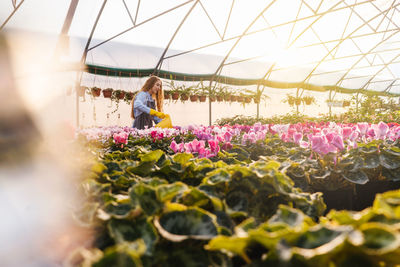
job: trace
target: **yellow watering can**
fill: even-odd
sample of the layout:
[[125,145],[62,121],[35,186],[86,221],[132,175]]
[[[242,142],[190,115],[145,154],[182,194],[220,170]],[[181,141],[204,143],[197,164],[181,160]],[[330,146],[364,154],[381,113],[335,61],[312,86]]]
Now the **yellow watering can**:
[[166,114],[166,116],[162,121],[155,125],[155,127],[164,128],[173,128],[172,123],[170,116],[171,115]]

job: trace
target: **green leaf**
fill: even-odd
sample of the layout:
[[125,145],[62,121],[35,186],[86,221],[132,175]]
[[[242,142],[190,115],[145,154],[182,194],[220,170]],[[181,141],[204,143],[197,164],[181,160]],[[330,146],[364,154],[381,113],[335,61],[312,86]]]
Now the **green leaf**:
[[175,242],[179,242],[189,238],[190,239],[202,239],[207,240],[212,238],[217,235],[217,228],[215,222],[215,220],[212,215],[198,209],[191,208],[183,211],[175,211],[162,214],[160,218],[155,219],[154,223],[160,234],[165,238],[171,241]]
[[234,236],[232,237],[222,236],[218,236],[214,238],[205,246],[206,251],[207,250],[228,251],[233,253],[242,257],[247,261],[245,262],[250,262],[250,260],[246,254],[246,249],[250,242],[250,238],[248,237],[238,237]]
[[154,249],[155,244],[158,240],[157,232],[153,225],[144,219],[135,220],[131,221],[125,220],[117,220],[113,219],[108,222],[107,227],[111,237],[115,240],[116,243],[121,243],[129,241],[134,241],[140,238],[143,240],[146,246],[146,255],[151,255]]
[[379,155],[380,163],[384,168],[391,170],[396,169],[400,167],[400,159],[398,156],[394,156],[390,154],[386,153],[382,153]]
[[369,154],[365,156],[364,160],[364,164],[363,168],[369,169],[373,169],[378,167],[380,163],[379,155],[377,154]]
[[384,169],[382,171],[382,175],[386,177],[389,180],[395,181],[399,181],[400,179],[400,168],[394,170]]
[[103,172],[107,169],[107,165],[106,167],[105,165],[101,163],[97,163],[92,166],[92,171],[98,174],[102,173]]
[[134,174],[141,176],[148,176],[154,167],[154,162],[150,161],[145,161],[140,163],[138,163],[140,164],[134,167],[129,167],[125,170],[129,173]]
[[193,155],[189,153],[178,153],[176,154],[172,157],[174,162],[178,163],[184,166],[188,163],[189,160],[193,158]]
[[247,212],[248,210],[249,201],[248,199],[249,195],[242,191],[237,190],[235,191],[231,191],[227,194],[226,199],[226,203],[229,207],[231,209],[235,211],[243,211]]
[[105,252],[103,257],[92,265],[94,267],[107,267],[111,266],[120,267],[129,267],[142,266],[141,259],[140,261],[140,256],[143,255],[146,250],[146,246],[143,240],[139,239],[134,242],[125,242],[112,247],[107,248]]
[[135,203],[137,201],[140,205],[140,206],[146,214],[151,215],[159,212],[163,206],[163,204],[158,201],[157,198],[155,189],[147,185],[143,184],[136,184],[131,188],[130,193],[131,200]]
[[381,194],[377,194],[374,201],[373,206],[373,210],[374,210],[378,213],[383,213],[389,216],[389,217],[393,217],[400,218],[400,190],[396,190],[394,191],[389,191]]
[[302,224],[306,217],[303,213],[298,210],[282,205],[280,205],[278,210],[276,214],[269,219],[268,222],[270,224],[279,223],[283,223],[288,225],[292,227],[294,227],[298,226]]
[[378,223],[368,223],[363,225],[359,229],[362,233],[364,240],[362,247],[367,254],[380,255],[390,252],[399,248],[400,242],[399,238],[397,233],[390,228],[390,226]]
[[156,190],[157,198],[158,198],[160,202],[165,202],[170,200],[176,196],[176,195],[181,194],[190,188],[185,184],[181,182],[175,182],[175,183],[157,186]]
[[222,169],[217,169],[213,171],[207,173],[207,176],[203,179],[203,183],[210,185],[217,185],[215,184],[227,182],[230,180],[230,175],[226,170]]
[[316,256],[329,254],[344,244],[348,234],[352,231],[353,228],[348,226],[343,226],[331,227],[319,225],[309,229],[307,232],[303,233],[293,245],[294,245],[290,250],[293,252],[291,253],[299,255],[306,259],[312,258]]
[[343,178],[344,178],[349,181],[353,183],[360,184],[365,184],[369,181],[368,177],[363,171],[359,170],[355,172],[350,171],[342,173]]
[[112,217],[121,219],[129,217],[130,214],[133,208],[132,204],[129,202],[125,201],[121,203],[115,202],[111,202],[106,205],[103,210]]
[[400,148],[398,147],[393,146],[388,148],[382,150],[382,151],[392,155],[393,156],[399,157],[400,155]]
[[161,150],[155,150],[153,151],[152,151],[140,156],[140,160],[143,162],[157,162],[164,154],[165,153]]

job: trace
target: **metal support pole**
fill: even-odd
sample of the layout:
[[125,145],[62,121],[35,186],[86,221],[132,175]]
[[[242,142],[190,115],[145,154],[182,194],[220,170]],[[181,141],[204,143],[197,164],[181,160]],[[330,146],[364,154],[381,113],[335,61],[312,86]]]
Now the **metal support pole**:
[[[332,90],[329,90],[329,102],[332,102]],[[331,109],[332,105],[329,105],[329,116],[331,119],[332,115]]]
[[[104,0],[102,5],[97,16],[89,37],[86,44],[81,60],[82,67],[85,63],[88,51],[89,46],[91,41],[98,22],[100,18],[105,6],[108,0]],[[76,98],[76,122],[78,128],[79,126],[79,97],[77,93]],[[76,85],[75,86],[76,92],[80,85],[82,76],[82,70],[77,73]]]
[[[260,100],[256,103],[257,107],[257,113],[256,118],[259,119],[259,106],[261,99],[261,94],[260,96]],[[260,95],[259,94],[259,91],[260,83],[258,83],[257,88],[257,92],[256,96]]]
[[16,12],[22,4],[25,1],[23,0],[14,8],[14,10],[12,12],[3,23],[0,27],[0,31],[1,31],[12,17]]

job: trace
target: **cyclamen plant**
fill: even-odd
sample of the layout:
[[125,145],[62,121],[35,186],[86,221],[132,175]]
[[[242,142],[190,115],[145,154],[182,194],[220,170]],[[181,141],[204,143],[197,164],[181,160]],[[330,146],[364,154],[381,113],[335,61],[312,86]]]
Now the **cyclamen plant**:
[[[115,144],[127,145],[129,137],[134,138],[147,138],[153,142],[157,140],[171,141],[170,147],[174,153],[182,152],[186,152],[195,154],[199,157],[212,157],[217,155],[220,149],[229,150],[233,144],[237,144],[246,145],[264,141],[268,135],[278,135],[282,141],[294,143],[304,148],[308,148],[322,156],[331,153],[338,153],[357,147],[359,143],[366,143],[376,140],[386,140],[395,141],[400,138],[400,125],[396,123],[387,124],[383,122],[376,124],[361,123],[353,124],[344,124],[329,122],[325,123],[270,124],[264,124],[256,123],[252,126],[237,125],[229,126],[196,126],[192,125],[185,127],[177,127],[172,129],[152,128],[141,130],[128,127],[103,127],[82,129],[77,132],[77,136],[82,135],[89,141],[95,140],[104,143],[112,137]],[[195,139],[189,142],[183,142],[177,143],[174,139],[179,136],[185,136],[189,134],[195,135]]]

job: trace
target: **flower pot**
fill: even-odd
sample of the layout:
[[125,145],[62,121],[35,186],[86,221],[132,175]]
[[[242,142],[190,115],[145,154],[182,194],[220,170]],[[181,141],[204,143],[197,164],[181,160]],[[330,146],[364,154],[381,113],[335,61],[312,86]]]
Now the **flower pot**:
[[180,99],[180,100],[185,101],[187,101],[189,99],[189,95],[185,94],[181,94]]
[[237,96],[233,95],[230,96],[230,101],[233,102],[237,101]]
[[222,102],[224,100],[222,96],[216,96],[216,100],[219,102]]
[[255,98],[253,99],[255,104],[259,104],[260,103],[260,99],[259,98]]
[[214,96],[209,96],[209,98],[211,102],[215,102],[216,101],[216,97]]
[[92,87],[94,88],[91,88],[91,93],[93,97],[99,97],[101,92],[101,89],[96,87]]
[[171,99],[171,94],[168,92],[164,91],[164,99],[168,100]]
[[301,99],[295,99],[294,101],[295,105],[298,105],[296,106],[301,105]]
[[288,102],[289,105],[292,106],[296,103],[295,102],[293,99],[289,99]]
[[343,101],[343,107],[351,106],[350,105],[350,101]]
[[305,99],[304,102],[306,105],[311,105],[312,101],[311,99]]
[[131,92],[126,92],[125,95],[125,99],[129,101],[133,99],[133,95],[135,95]]
[[251,97],[245,97],[244,100],[245,103],[250,103],[251,101]]
[[190,95],[190,101],[192,102],[196,102],[198,99],[198,95]]
[[106,89],[102,90],[102,91],[104,98],[111,98],[111,94],[112,96],[113,89]]
[[120,99],[124,99],[125,93],[125,91],[121,91],[123,92],[120,92],[118,98]]
[[244,97],[242,96],[237,96],[237,101],[239,102],[243,102],[244,101]]
[[207,97],[204,95],[200,96],[199,97],[199,101],[201,102],[205,102]]
[[231,101],[231,96],[230,95],[226,95],[222,98],[224,98],[224,101],[229,102],[227,101]]
[[179,99],[179,95],[181,95],[177,92],[173,92],[175,93],[172,93],[172,99],[174,100],[178,100]]

